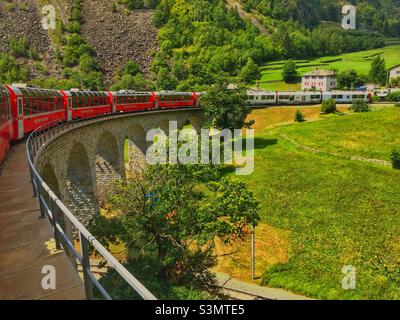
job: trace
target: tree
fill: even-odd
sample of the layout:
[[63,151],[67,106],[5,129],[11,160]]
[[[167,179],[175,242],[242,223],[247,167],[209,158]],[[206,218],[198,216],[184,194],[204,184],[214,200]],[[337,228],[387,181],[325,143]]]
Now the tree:
[[282,76],[285,83],[292,83],[297,81],[299,75],[298,74],[296,63],[292,61],[289,61],[285,63],[282,70]]
[[254,123],[254,121],[246,122],[246,119],[251,109],[246,108],[247,95],[245,87],[240,86],[236,89],[228,89],[228,80],[227,77],[219,77],[216,82],[207,92],[203,99],[204,103],[204,112],[207,117],[211,117],[212,121],[211,125],[219,129],[228,129],[232,130],[236,129],[240,129],[244,127],[251,127]]
[[239,75],[242,80],[247,83],[251,82],[251,81],[259,78],[260,74],[259,68],[257,64],[254,63],[253,59],[249,58],[245,66],[241,70]]
[[131,60],[130,60],[126,63],[123,74],[126,75],[128,74],[132,76],[136,76],[140,71],[139,69],[139,65],[135,62]]
[[178,163],[154,165],[129,175],[129,179],[114,181],[106,197],[107,208],[111,217],[98,216],[92,226],[93,232],[102,242],[108,245],[122,242],[126,248],[129,264],[148,259],[155,267],[159,280],[209,291],[215,290],[215,278],[209,270],[216,264],[216,257],[212,254],[217,237],[227,244],[233,241],[242,241],[248,234],[248,226],[259,221],[257,201],[244,183],[228,178],[222,178],[218,167],[210,165],[183,165]]
[[369,73],[371,81],[378,84],[385,85],[387,82],[388,75],[386,69],[385,63],[385,59],[378,55],[373,60],[371,64],[371,68]]
[[325,114],[334,113],[335,113],[337,109],[336,108],[336,101],[333,99],[329,99],[322,102],[321,112]]
[[364,82],[361,76],[359,76],[356,70],[352,69],[348,70],[346,70],[338,74],[337,79],[338,87],[341,89],[347,90],[351,90],[363,84]]

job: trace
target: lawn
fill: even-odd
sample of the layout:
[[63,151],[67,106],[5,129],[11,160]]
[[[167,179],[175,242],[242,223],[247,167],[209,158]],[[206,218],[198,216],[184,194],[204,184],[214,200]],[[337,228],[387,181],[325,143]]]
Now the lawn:
[[[301,75],[307,72],[311,71],[317,67],[321,69],[330,69],[334,68],[340,71],[343,71],[353,67],[357,72],[365,75],[369,72],[372,59],[377,55],[381,55],[385,58],[387,69],[400,63],[400,44],[393,41],[394,45],[390,45],[382,48],[333,56],[324,57],[310,60],[297,60],[295,61],[298,66],[298,70]],[[287,85],[282,80],[282,67],[286,61],[276,61],[267,64],[261,67],[261,73],[260,88],[272,90],[286,90]],[[269,81],[280,81],[276,83],[263,83]]]
[[330,152],[338,153],[353,156],[358,156],[383,160],[389,160],[390,151],[394,148],[400,148],[400,108],[379,107],[375,107],[371,113],[351,114],[351,116],[333,117],[329,117],[325,121],[305,123],[295,126],[291,126],[279,131],[282,135],[283,131],[288,136],[300,144]]
[[[244,178],[260,200],[261,229],[259,241],[263,242],[264,256],[268,251],[281,253],[276,266],[267,265],[263,278],[270,287],[281,287],[316,298],[329,299],[400,299],[400,172],[389,167],[338,158],[311,153],[298,148],[283,138],[284,133],[304,143],[339,151],[379,157],[384,157],[396,140],[394,133],[398,129],[400,109],[380,109],[368,114],[351,114],[347,116],[335,116],[316,122],[278,126],[273,129],[256,128],[255,173]],[[342,268],[348,264],[356,268],[357,286],[355,290],[343,290],[342,285]],[[257,109],[251,117],[268,124],[269,112]],[[343,143],[361,131],[358,148],[349,148],[348,143]],[[281,251],[276,247],[281,241],[284,245]],[[266,226],[274,230],[269,237]],[[282,113],[294,110],[281,108]],[[269,241],[273,247],[268,247]]]

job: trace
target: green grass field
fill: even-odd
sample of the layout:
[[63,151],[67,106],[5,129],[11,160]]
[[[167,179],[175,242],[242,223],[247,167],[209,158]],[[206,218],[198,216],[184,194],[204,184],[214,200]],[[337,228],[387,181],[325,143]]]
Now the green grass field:
[[[334,68],[343,71],[351,68],[357,70],[358,73],[367,75],[369,71],[372,59],[377,55],[381,55],[385,58],[387,69],[400,63],[400,44],[392,41],[388,43],[394,43],[394,45],[390,45],[383,48],[340,55],[324,57],[311,60],[295,60],[300,75],[313,70],[317,67],[321,69],[330,69]],[[276,61],[267,64],[261,67],[261,73],[260,88],[271,90],[287,90],[289,86],[282,81],[282,67],[286,61]],[[277,83],[269,83],[265,84],[266,81],[280,81]]]
[[[377,108],[370,113],[328,117],[324,120],[306,123],[280,126],[270,129],[257,129],[256,134],[255,173],[244,178],[261,202],[261,222],[288,234],[289,244],[289,262],[267,268],[263,278],[268,286],[281,287],[316,298],[329,299],[400,299],[400,172],[390,167],[343,159],[308,152],[300,149],[281,136],[286,135],[304,144],[342,153],[348,153],[385,159],[393,146],[400,146],[396,133],[400,132],[400,110],[393,108]],[[357,286],[355,290],[343,290],[342,285],[342,268],[348,264],[356,268]],[[268,117],[268,112],[257,110],[252,115],[253,119]],[[281,112],[288,112],[283,107]]]

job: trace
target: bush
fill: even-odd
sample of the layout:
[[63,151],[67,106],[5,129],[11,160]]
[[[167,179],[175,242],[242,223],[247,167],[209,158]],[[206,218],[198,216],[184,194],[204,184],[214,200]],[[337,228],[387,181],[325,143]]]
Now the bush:
[[297,110],[295,116],[295,121],[298,122],[304,122],[305,120],[305,118],[303,114],[300,110]]
[[400,102],[397,102],[394,106],[394,107],[399,108],[400,108]]
[[400,102],[400,91],[398,92],[393,92],[388,94],[387,99],[388,101],[393,102]]
[[332,99],[328,99],[330,100],[327,100],[322,103],[322,107],[321,112],[325,114],[334,113],[337,111],[336,105],[336,101]]
[[29,43],[27,39],[23,37],[18,39],[11,37],[9,40],[8,44],[10,51],[13,56],[18,58],[21,57],[28,57]]
[[392,165],[393,168],[396,169],[400,170],[400,150],[395,150],[394,148],[391,153],[390,158]]
[[371,111],[370,105],[367,102],[363,100],[358,100],[354,102],[351,107],[351,110],[355,112],[367,112]]

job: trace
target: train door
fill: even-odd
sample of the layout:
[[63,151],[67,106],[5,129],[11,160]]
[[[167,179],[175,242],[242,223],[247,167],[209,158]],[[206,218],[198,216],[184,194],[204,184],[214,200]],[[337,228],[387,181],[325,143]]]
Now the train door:
[[69,96],[67,98],[67,121],[72,121],[72,98],[73,97]]
[[18,139],[22,139],[24,136],[24,121],[23,102],[23,97],[17,97],[17,125],[18,135]]
[[117,97],[113,95],[111,95],[112,99],[112,113],[116,113],[117,111]]

